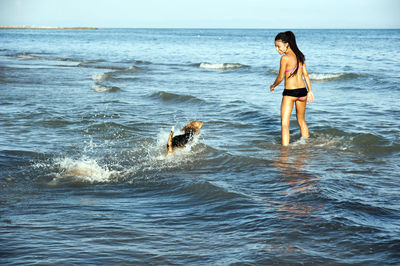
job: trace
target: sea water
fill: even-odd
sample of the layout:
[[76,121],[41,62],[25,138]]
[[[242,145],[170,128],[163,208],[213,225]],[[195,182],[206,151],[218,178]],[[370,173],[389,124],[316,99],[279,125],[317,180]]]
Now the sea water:
[[[307,106],[306,119],[312,137],[306,140],[301,138],[293,110],[291,125],[291,146],[287,149],[280,149],[280,104],[283,85],[277,86],[275,94],[268,91],[278,72],[280,58],[274,47],[274,37],[281,30],[217,29],[124,29],[66,30],[2,29],[0,36],[0,263],[16,265],[93,264],[219,265],[348,264],[368,265],[400,263],[400,37],[400,30],[294,30],[299,47],[305,55],[316,102]],[[165,146],[172,126],[176,133],[193,119],[205,122],[201,133],[190,146],[170,156],[165,156]]]

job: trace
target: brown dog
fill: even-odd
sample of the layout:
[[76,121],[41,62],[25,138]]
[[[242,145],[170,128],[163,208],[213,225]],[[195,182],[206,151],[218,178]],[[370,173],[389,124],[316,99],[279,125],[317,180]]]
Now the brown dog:
[[194,139],[193,138],[194,134],[200,134],[200,129],[203,125],[203,122],[199,121],[193,121],[188,124],[182,129],[180,130],[185,132],[184,134],[173,137],[174,132],[172,129],[169,137],[168,142],[166,146],[166,154],[169,155],[173,153],[176,149],[183,149],[187,143]]

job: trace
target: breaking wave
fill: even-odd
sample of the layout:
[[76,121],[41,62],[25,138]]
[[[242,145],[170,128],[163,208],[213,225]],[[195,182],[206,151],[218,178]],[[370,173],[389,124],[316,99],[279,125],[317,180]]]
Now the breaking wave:
[[68,58],[37,55],[25,52],[14,54],[10,54],[7,56],[15,57],[26,60],[31,60],[54,61],[65,62],[78,63],[71,65],[64,65],[64,66],[84,68],[104,69],[108,69],[118,71],[131,71],[142,70],[142,68],[135,65],[128,65],[131,64],[135,64],[144,65],[151,64],[151,62],[144,61],[138,60],[134,60],[123,62],[106,62],[102,59],[96,60],[88,60],[76,58]]
[[314,73],[310,74],[310,79],[314,81],[327,81],[351,79],[355,79],[359,77],[360,75],[352,73]]
[[226,70],[243,68],[247,68],[250,66],[237,63],[213,63],[203,62],[199,64],[199,67],[204,69],[219,70]]
[[159,91],[150,95],[150,98],[157,99],[159,99],[164,102],[178,102],[176,103],[182,102],[201,103],[205,101],[203,100],[191,95],[185,95],[177,94],[163,91]]
[[311,133],[311,137],[307,139],[300,138],[294,141],[292,145],[294,147],[302,147],[307,146],[315,148],[331,149],[338,151],[343,151],[360,154],[377,154],[382,155],[400,151],[400,144],[386,139],[381,136],[368,133],[351,133],[329,127],[327,128],[314,129]]
[[21,52],[23,53],[18,53],[14,55],[8,55],[10,56],[14,56],[21,59],[30,60],[41,60],[54,61],[71,62],[75,62],[79,63],[84,62],[91,62],[91,61],[76,59],[68,58],[54,57],[42,56],[30,54],[31,53]]
[[108,86],[101,84],[96,84],[92,87],[92,91],[93,90],[97,92],[116,92],[120,90],[120,88],[116,86]]
[[[311,80],[313,81],[322,82],[328,81],[356,79],[360,77],[361,75],[354,73],[310,73],[309,75]],[[274,75],[278,75],[278,71],[274,69],[268,69],[267,72]]]
[[99,73],[92,75],[91,79],[97,82],[102,82],[110,79],[113,75],[113,73],[111,72],[106,72],[102,73]]

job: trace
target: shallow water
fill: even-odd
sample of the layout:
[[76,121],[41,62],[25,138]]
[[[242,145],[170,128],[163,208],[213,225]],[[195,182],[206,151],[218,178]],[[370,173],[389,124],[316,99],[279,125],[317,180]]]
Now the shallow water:
[[[75,30],[0,30],[0,263],[5,264],[168,264],[200,265],[261,264],[357,264],[362,265],[399,264],[400,234],[400,188],[398,179],[400,171],[400,105],[398,99],[400,79],[400,30],[295,30],[299,47],[305,53],[316,101],[307,107],[306,119],[311,133],[310,140],[301,139],[293,112],[291,127],[291,147],[282,150],[280,146],[280,106],[282,85],[271,95],[269,86],[275,79],[279,65],[279,57],[272,42],[278,30],[125,29]],[[165,156],[165,145],[171,128],[179,129],[192,120],[204,121],[201,135],[186,149],[169,157]]]

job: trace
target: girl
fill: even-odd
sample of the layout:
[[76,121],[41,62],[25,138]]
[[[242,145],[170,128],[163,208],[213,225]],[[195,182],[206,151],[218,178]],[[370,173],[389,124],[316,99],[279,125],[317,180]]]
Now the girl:
[[[270,91],[274,92],[275,87],[279,85],[284,78],[285,82],[285,88],[283,92],[283,96],[281,106],[281,124],[282,146],[288,146],[290,137],[289,129],[291,112],[295,103],[296,107],[296,114],[298,123],[300,127],[302,138],[309,138],[309,131],[305,119],[306,99],[310,103],[314,102],[314,98],[308,73],[305,64],[305,58],[303,54],[297,46],[294,33],[290,31],[278,33],[275,39],[275,45],[279,54],[285,54],[281,57],[280,64],[280,68],[278,76],[273,85],[270,86]],[[307,84],[308,91],[307,91],[305,83]]]

